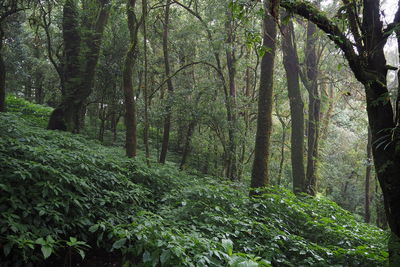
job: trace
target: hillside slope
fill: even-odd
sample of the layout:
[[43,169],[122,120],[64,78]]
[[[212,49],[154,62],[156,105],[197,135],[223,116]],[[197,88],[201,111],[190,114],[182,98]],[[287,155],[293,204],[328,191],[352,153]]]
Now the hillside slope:
[[0,113],[0,228],[1,266],[11,266],[29,263],[35,266],[46,265],[118,266],[124,263],[134,266],[367,266],[385,266],[387,261],[386,244],[386,233],[378,228],[357,221],[351,214],[325,198],[297,197],[287,190],[279,188],[270,188],[266,194],[252,199],[248,198],[246,185],[236,184],[214,177],[198,177],[177,171],[174,166],[153,164],[151,168],[147,167],[142,159],[128,160],[120,149],[108,148],[78,135],[44,130],[46,111],[36,113],[37,106],[20,108],[28,103],[20,101],[19,108],[12,109],[13,113]]

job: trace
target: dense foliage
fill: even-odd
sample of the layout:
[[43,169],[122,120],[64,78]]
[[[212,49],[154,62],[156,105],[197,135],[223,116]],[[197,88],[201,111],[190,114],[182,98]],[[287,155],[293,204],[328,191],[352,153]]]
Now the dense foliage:
[[254,198],[247,197],[247,186],[217,178],[200,176],[178,171],[172,163],[147,167],[143,159],[130,160],[124,157],[121,149],[107,148],[80,135],[43,130],[46,108],[15,100],[16,113],[0,113],[0,217],[0,243],[2,250],[3,265],[28,263],[32,266],[55,264],[79,264],[85,256],[86,265],[97,261],[138,266],[254,266],[332,266],[336,265],[355,266],[384,266],[387,260],[385,232],[377,228],[357,221],[352,214],[323,197],[297,196],[285,189],[274,187]]

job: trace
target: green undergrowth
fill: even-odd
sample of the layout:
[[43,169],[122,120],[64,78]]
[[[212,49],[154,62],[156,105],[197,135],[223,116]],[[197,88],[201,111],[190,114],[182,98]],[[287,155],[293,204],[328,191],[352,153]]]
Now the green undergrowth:
[[387,262],[386,244],[387,235],[384,231],[356,220],[353,215],[323,197],[296,196],[286,189],[272,187],[258,197],[249,199],[246,186],[238,183],[234,184],[218,178],[195,176],[180,172],[171,164],[146,166],[144,159],[129,160],[125,158],[121,150],[102,146],[81,136],[42,129],[45,117],[37,117],[37,123],[28,117],[35,115],[18,113],[0,113],[0,249],[2,266],[28,265],[33,266],[95,266],[94,259],[103,259],[102,264],[96,266],[322,266],[385,266]]

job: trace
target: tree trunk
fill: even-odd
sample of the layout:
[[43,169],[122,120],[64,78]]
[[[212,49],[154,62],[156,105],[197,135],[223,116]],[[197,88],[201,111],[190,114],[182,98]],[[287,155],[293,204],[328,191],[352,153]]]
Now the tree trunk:
[[64,58],[63,81],[66,94],[59,106],[52,113],[49,120],[48,129],[55,130],[65,130],[78,133],[83,123],[82,116],[85,112],[85,102],[87,98],[91,93],[93,85],[95,73],[101,45],[102,37],[108,17],[110,7],[107,1],[102,2],[97,15],[91,29],[87,29],[81,33],[79,31],[77,6],[74,0],[67,0],[64,5],[63,16],[63,36],[65,59]]
[[0,112],[5,112],[6,110],[6,105],[5,101],[6,95],[6,87],[5,89],[6,81],[6,69],[4,60],[3,55],[3,48],[5,35],[0,21]]
[[[6,74],[6,70],[4,61],[2,53],[1,44],[0,45],[0,112],[4,112],[6,111],[5,96],[5,88]],[[2,38],[0,41],[1,42],[2,42]]]
[[143,139],[145,147],[145,151],[146,161],[147,165],[150,166],[150,162],[149,157],[150,159],[149,142],[149,127],[148,108],[149,104],[148,93],[148,83],[147,79],[148,73],[147,48],[147,31],[146,27],[147,5],[147,0],[142,0],[142,16],[144,16],[143,22],[142,27],[143,25],[143,42],[144,64],[144,86],[143,90],[144,102],[144,126]]
[[41,71],[37,71],[37,72],[35,75],[35,102],[38,104],[43,104],[44,100],[43,83],[43,74]]
[[365,208],[364,219],[366,223],[370,223],[370,183],[372,164],[373,164],[372,159],[372,155],[371,132],[369,128],[368,127],[368,132],[367,153],[367,164],[366,168],[365,185]]
[[317,80],[318,72],[317,60],[315,42],[316,44],[316,26],[313,22],[308,22],[307,29],[307,38],[305,55],[307,80],[306,87],[308,91],[309,98],[308,115],[308,131],[307,129],[308,137],[307,162],[306,179],[306,191],[311,195],[316,195],[317,189],[316,164],[318,156],[319,129],[320,111],[320,103]]
[[184,147],[180,164],[180,170],[182,170],[187,161],[191,148],[190,142],[191,144],[191,138],[193,135],[196,124],[196,122],[197,121],[193,120],[189,123],[186,136],[185,143]]
[[136,0],[127,0],[127,9],[128,25],[130,36],[130,46],[125,58],[125,62],[123,72],[123,81],[124,101],[125,113],[126,139],[126,153],[127,157],[132,158],[136,156],[137,145],[136,122],[136,104],[132,78],[133,74],[133,70],[135,63],[137,55],[138,37],[138,21],[137,23],[134,7],[135,9]]
[[392,235],[389,241],[389,261],[392,266],[400,266],[400,219],[400,153],[399,149],[400,141],[400,134],[399,125],[395,124],[394,110],[391,104],[386,79],[388,67],[387,68],[384,52],[384,46],[388,37],[393,29],[400,23],[400,6],[398,9],[393,23],[384,28],[380,17],[380,0],[363,0],[362,25],[352,23],[362,14],[347,13],[350,26],[349,29],[353,37],[358,37],[362,33],[360,38],[354,38],[354,43],[340,28],[315,7],[301,2],[295,2],[287,0],[281,0],[281,5],[290,10],[308,19],[318,25],[327,35],[343,52],[355,76],[365,87],[368,118],[371,134],[372,153],[376,172],[384,197],[385,212]]
[[235,65],[236,63],[236,59],[234,43],[234,27],[233,22],[232,11],[229,9],[227,12],[227,20],[225,24],[227,35],[226,43],[227,47],[225,53],[226,51],[226,56],[228,72],[229,92],[226,103],[227,107],[228,133],[229,143],[228,147],[227,164],[227,168],[226,177],[233,181],[238,179],[237,161],[236,148],[236,130],[237,126],[236,115],[236,87],[235,83],[236,69]]
[[[159,161],[161,163],[165,163],[169,143],[169,139],[171,123],[171,105],[172,95],[174,90],[172,80],[168,78],[167,83],[168,93],[166,107],[166,114],[164,119],[163,134],[162,146]],[[169,54],[168,47],[168,34],[169,20],[170,0],[166,0],[166,3],[164,19],[163,40],[163,53],[164,57],[165,73],[166,77],[170,76]]]
[[288,25],[283,27],[283,38],[282,42],[283,60],[284,66],[286,73],[288,93],[291,116],[291,160],[292,166],[293,190],[295,193],[306,192],[305,183],[306,179],[305,175],[304,158],[304,105],[301,94],[299,80],[299,65],[297,53],[294,40],[294,32],[293,23],[291,20]]
[[285,151],[286,135],[286,125],[283,120],[280,120],[282,127],[282,135],[280,153],[280,157],[279,168],[278,172],[277,185],[281,185],[282,174],[284,162],[285,162]]
[[[273,15],[276,15],[279,7],[275,1],[266,1],[264,4],[264,12],[263,27],[264,31],[263,38],[263,46],[267,52],[263,55],[261,63],[261,68],[259,94],[258,108],[257,127],[255,145],[255,155],[252,169],[251,188],[263,187],[269,184],[269,157],[270,139],[272,128],[272,117],[273,95],[273,79],[276,44],[277,27]],[[249,193],[254,195],[254,190]]]
[[326,139],[327,141],[329,127],[333,111],[334,105],[334,101],[335,96],[334,89],[332,84],[330,84],[329,87],[329,92],[327,93],[328,101],[328,107],[326,112],[324,116],[323,117],[321,128],[321,133],[320,140],[322,144],[325,144]]
[[105,108],[103,103],[101,103],[101,107],[99,111],[99,116],[100,122],[99,133],[98,138],[101,143],[103,143],[104,139],[105,126],[106,116],[106,108]]
[[[32,80],[30,78],[25,82],[24,89],[24,98],[29,101],[33,100],[32,99]],[[30,71],[29,69],[28,71]]]

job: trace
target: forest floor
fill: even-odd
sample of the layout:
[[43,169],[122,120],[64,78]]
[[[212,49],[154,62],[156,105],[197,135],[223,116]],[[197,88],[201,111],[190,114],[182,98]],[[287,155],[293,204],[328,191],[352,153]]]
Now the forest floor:
[[0,230],[1,266],[24,264],[35,266],[248,266],[383,266],[387,264],[387,232],[359,221],[349,212],[323,197],[297,196],[283,188],[271,187],[257,197],[248,198],[248,185],[228,181],[221,178],[190,174],[179,171],[174,163],[146,165],[144,158],[128,159],[124,157],[121,148],[106,147],[82,135],[44,130],[50,109],[16,99],[9,102],[10,112],[0,114]]

